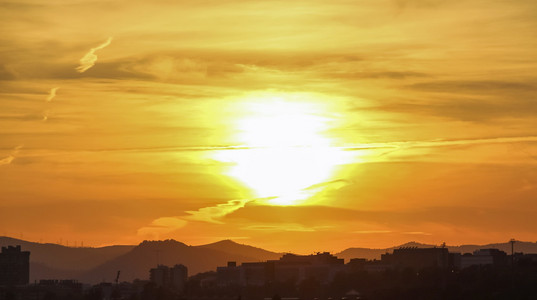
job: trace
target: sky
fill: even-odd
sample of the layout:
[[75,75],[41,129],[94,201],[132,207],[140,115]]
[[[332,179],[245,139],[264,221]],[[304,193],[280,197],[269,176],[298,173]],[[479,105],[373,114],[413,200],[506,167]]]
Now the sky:
[[175,239],[194,246],[227,239],[272,250],[309,254],[315,251],[339,251],[349,247],[389,247],[411,241],[450,245],[537,240],[537,2],[531,0],[445,0],[267,1],[77,0],[0,0],[0,234],[33,241],[92,246],[139,243],[144,240]]

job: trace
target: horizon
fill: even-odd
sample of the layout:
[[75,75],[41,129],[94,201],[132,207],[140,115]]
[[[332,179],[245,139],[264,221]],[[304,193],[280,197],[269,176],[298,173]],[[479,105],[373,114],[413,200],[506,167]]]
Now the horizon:
[[432,0],[284,1],[198,1],[50,0],[24,0],[2,2],[0,65],[0,234],[33,240],[83,242],[87,245],[133,244],[138,241],[174,239],[194,246],[227,239],[245,241],[260,248],[301,253],[324,248],[333,252],[351,245],[382,249],[413,240],[428,244],[485,244],[509,239],[537,240],[537,96],[537,17],[537,1]]
[[[336,255],[347,250],[355,249],[384,250],[402,248],[406,247],[409,244],[416,244],[426,246],[431,246],[434,248],[447,247],[445,248],[454,247],[472,246],[481,247],[502,244],[509,244],[511,241],[499,242],[498,241],[484,244],[474,244],[476,243],[453,245],[443,245],[423,243],[418,241],[409,241],[402,244],[393,245],[386,247],[375,248],[369,247],[361,247],[358,245],[351,245],[343,249],[337,250],[313,250],[309,252],[302,252],[302,253],[287,251],[282,251],[263,248],[255,245],[244,243],[229,239],[216,241],[206,244],[188,244],[175,239],[155,240],[144,240],[134,244],[116,244],[93,246],[79,246],[62,244],[55,242],[44,242],[25,240],[19,238],[6,236],[0,236],[0,238],[6,238],[29,243],[45,245],[56,245],[68,248],[78,249],[79,248],[85,248],[94,249],[118,246],[125,246],[136,247],[141,245],[146,242],[152,243],[155,242],[162,242],[171,241],[180,243],[190,247],[198,247],[210,245],[228,241],[241,246],[251,247],[274,253],[282,254],[309,255],[319,253],[327,252],[333,255]],[[527,241],[515,240],[516,243],[524,243],[537,244],[537,242]],[[15,244],[9,246],[16,246]]]

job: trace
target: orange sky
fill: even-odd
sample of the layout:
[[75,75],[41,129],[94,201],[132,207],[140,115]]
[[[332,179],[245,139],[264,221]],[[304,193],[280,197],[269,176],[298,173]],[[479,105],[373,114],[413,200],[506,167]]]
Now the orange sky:
[[341,250],[348,247],[386,247],[410,241],[453,244],[499,242],[512,238],[536,241],[537,219],[537,1],[464,0],[296,1],[181,1],[19,0],[0,2],[0,234],[36,241],[102,245],[171,238],[190,244],[208,243],[227,238],[272,250],[305,253]]

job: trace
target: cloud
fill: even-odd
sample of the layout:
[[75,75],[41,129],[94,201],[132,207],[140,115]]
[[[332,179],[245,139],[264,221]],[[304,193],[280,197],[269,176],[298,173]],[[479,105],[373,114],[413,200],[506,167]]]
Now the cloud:
[[10,155],[2,159],[0,159],[0,166],[3,165],[11,164],[11,163],[16,157],[16,156],[21,148],[22,148],[22,145],[18,145],[20,146],[15,147],[12,151]]
[[244,207],[248,203],[256,201],[264,201],[274,199],[277,197],[269,197],[267,198],[245,199],[235,200],[231,200],[225,203],[219,204],[215,206],[201,208],[195,211],[185,211],[190,215],[183,218],[190,220],[200,221],[217,224],[224,224],[219,219]]
[[412,235],[433,235],[430,233],[419,231],[411,231],[409,232],[403,232],[403,234]]
[[201,221],[218,224],[222,224],[224,223],[216,219],[221,218],[243,207],[252,200],[242,200],[231,200],[226,203],[216,205],[216,206],[201,208],[196,211],[186,211],[191,215],[184,218],[191,220]]
[[[535,211],[526,207],[524,202],[517,202],[520,206],[507,209],[499,208],[485,208],[471,204],[447,206],[433,206],[410,210],[362,210],[350,208],[341,208],[330,206],[283,206],[249,205],[229,215],[225,220],[234,221],[240,221],[244,224],[260,225],[248,229],[255,230],[269,230],[269,227],[274,229],[283,225],[298,224],[303,228],[318,229],[331,229],[327,226],[337,226],[347,232],[355,234],[390,234],[423,235],[434,234],[434,226],[441,226],[465,228],[479,228],[486,226],[492,230],[501,231],[516,230],[522,228],[534,228],[537,223],[537,219],[533,217]],[[291,225],[288,229],[297,229]]]
[[50,112],[47,110],[46,109],[43,113],[42,117],[42,121],[45,122],[48,120]]
[[3,165],[9,164],[13,161],[15,157],[13,155],[9,155],[9,156],[2,159],[0,159],[0,166]]
[[300,232],[314,232],[329,229],[334,227],[332,226],[305,226],[300,224],[292,223],[286,223],[282,224],[266,224],[252,225],[241,228],[244,230],[265,231],[279,231]]
[[8,120],[27,121],[34,121],[38,119],[42,118],[42,115],[36,114],[26,114],[22,115],[0,115],[0,120]]
[[310,186],[302,190],[309,190],[318,191],[322,190],[326,188],[338,189],[343,187],[353,182],[350,181],[345,179],[338,179],[334,180],[318,183]]
[[51,88],[48,95],[46,99],[47,102],[50,102],[55,98],[57,90],[60,88],[58,87],[53,87],[55,88]]
[[149,236],[158,239],[162,235],[172,232],[183,227],[188,223],[184,220],[178,217],[162,217],[152,221],[150,225],[138,229],[137,234],[141,236]]
[[393,231],[389,230],[357,230],[359,231],[354,231],[351,233],[362,234],[380,234],[389,233],[393,233]]
[[329,78],[342,79],[391,79],[400,80],[404,79],[413,78],[430,77],[431,75],[425,73],[409,71],[368,71],[354,72],[338,71],[336,72],[328,72],[323,75]]
[[467,93],[470,92],[478,94],[488,93],[493,94],[501,90],[505,90],[510,91],[514,90],[525,91],[536,91],[537,87],[533,84],[524,82],[489,80],[454,80],[450,81],[438,81],[422,82],[406,86],[409,88],[423,91],[434,92],[445,92],[449,93],[458,92],[463,92]]
[[113,37],[109,37],[106,42],[94,48],[93,48],[80,59],[80,65],[76,69],[79,73],[83,73],[84,72],[96,64],[94,63],[96,62],[98,57],[95,54],[96,51],[102,49],[106,47],[111,44],[112,38]]
[[537,142],[537,136],[522,136],[518,137],[501,137],[485,138],[463,139],[446,140],[442,139],[430,140],[423,140],[398,142],[376,143],[370,143],[367,148],[364,145],[344,147],[343,149],[349,151],[361,151],[365,149],[380,149],[384,148],[393,149],[391,152],[403,149],[418,148],[423,148],[444,147],[472,145],[515,143]]

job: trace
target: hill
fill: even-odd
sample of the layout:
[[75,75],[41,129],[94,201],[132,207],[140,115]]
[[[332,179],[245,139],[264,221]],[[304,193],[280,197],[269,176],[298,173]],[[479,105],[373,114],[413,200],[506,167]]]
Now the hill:
[[[409,242],[398,246],[387,248],[378,249],[362,248],[349,248],[340,252],[335,255],[348,261],[353,258],[380,259],[382,254],[387,253],[391,253],[395,249],[403,247],[412,247],[423,248],[440,247],[437,245],[425,244],[413,242]],[[497,243],[481,245],[470,245],[450,246],[446,246],[450,252],[461,253],[471,253],[479,249],[495,248],[504,251],[509,254],[511,253],[511,244],[507,242],[505,243]],[[537,243],[530,242],[516,241],[514,248],[515,252],[532,253],[537,253]]]
[[167,240],[165,241],[145,241],[130,251],[87,272],[81,275],[80,279],[85,282],[94,283],[98,282],[104,279],[108,281],[112,280],[119,269],[121,272],[121,280],[130,281],[134,279],[149,279],[149,270],[160,264],[171,266],[178,264],[182,264],[188,267],[188,272],[190,276],[201,272],[216,270],[216,266],[225,266],[228,261],[244,262],[261,261],[269,259],[277,259],[282,255],[246,245],[242,245],[231,241],[223,241],[212,244],[199,246],[188,246],[180,242],[173,240]]
[[240,244],[230,240],[223,240],[215,243],[205,245],[197,246],[196,247],[215,250],[221,251],[230,254],[239,254],[242,256],[255,258],[257,262],[258,261],[264,261],[268,260],[279,259],[282,255],[282,253],[277,253],[269,251],[259,248],[243,244]]
[[22,251],[30,251],[30,266],[31,270],[30,281],[42,279],[57,279],[74,278],[82,271],[90,270],[106,262],[131,250],[135,246],[112,246],[96,248],[88,247],[79,247],[81,248],[68,247],[56,244],[44,243],[36,243],[8,237],[0,237],[0,247],[12,245],[21,245]]
[[[189,275],[194,275],[201,272],[214,271],[219,266],[225,266],[228,261],[235,261],[239,264],[245,262],[265,261],[280,258],[282,254],[247,245],[237,243],[230,240],[225,240],[210,244],[197,246],[190,246],[174,240],[156,241],[145,241],[136,246],[131,245],[94,248],[75,248],[54,244],[35,243],[7,237],[0,237],[0,246],[20,245],[24,251],[30,251],[31,281],[42,279],[77,279],[85,283],[97,283],[103,281],[112,281],[120,269],[122,281],[130,281],[137,278],[142,279],[148,279],[150,269],[160,264],[171,266],[181,264],[187,266]],[[366,248],[349,248],[335,255],[348,261],[352,258],[380,259],[381,255],[401,247],[415,247],[426,248],[436,246],[432,245],[412,242],[395,247],[374,249]],[[511,244],[507,242],[482,245],[472,245],[446,246],[450,252],[470,253],[478,249],[495,248],[511,253]],[[516,241],[515,252],[532,253],[537,253],[537,243]]]

